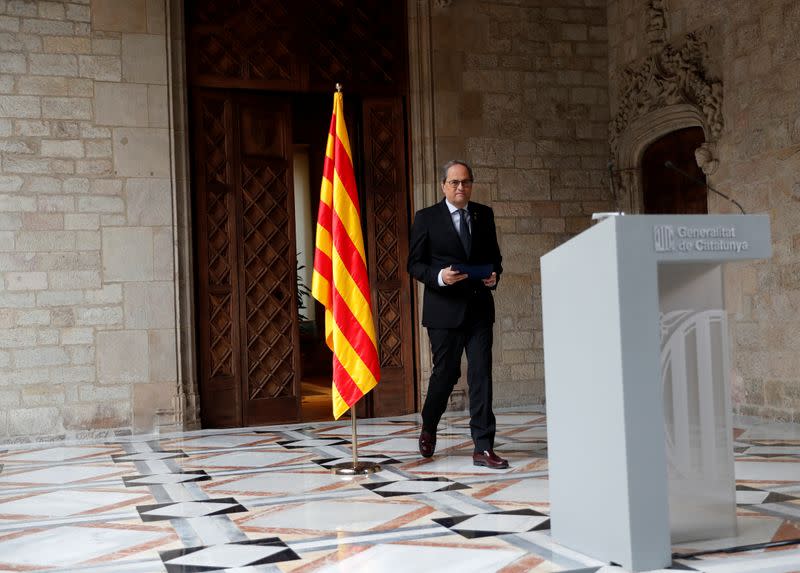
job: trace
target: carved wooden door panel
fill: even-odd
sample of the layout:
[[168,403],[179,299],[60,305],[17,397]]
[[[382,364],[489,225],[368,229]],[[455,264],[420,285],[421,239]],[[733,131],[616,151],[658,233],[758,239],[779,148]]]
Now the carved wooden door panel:
[[371,394],[372,405],[371,413],[376,416],[388,416],[414,412],[414,407],[412,311],[410,295],[410,279],[405,267],[408,248],[408,224],[406,180],[405,137],[402,102],[401,98],[365,98],[362,105],[364,181],[370,283],[378,337],[381,372],[381,381]]
[[299,366],[296,291],[295,243],[291,165],[291,113],[287,97],[246,95],[225,91],[197,90],[194,103],[194,132],[195,154],[193,163],[198,279],[196,291],[200,368],[201,415],[204,427],[235,426],[297,420],[299,411],[299,398],[295,376]]

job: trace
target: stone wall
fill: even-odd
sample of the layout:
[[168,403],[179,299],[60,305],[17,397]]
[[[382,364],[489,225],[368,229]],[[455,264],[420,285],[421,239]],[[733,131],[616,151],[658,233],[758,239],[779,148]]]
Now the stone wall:
[[[610,0],[608,4],[611,112],[616,113],[619,104],[621,69],[643,60],[661,35],[665,41],[680,44],[688,33],[713,28],[706,65],[709,73],[722,80],[724,127],[715,147],[720,168],[707,178],[713,187],[736,198],[749,213],[769,213],[772,224],[773,256],[769,261],[731,266],[726,272],[726,296],[731,325],[733,361],[733,401],[738,412],[800,423],[800,227],[800,43],[800,4],[795,0],[676,0],[664,1]],[[735,207],[713,195],[709,199],[709,212],[735,212]]]
[[[608,154],[607,41],[605,0],[539,0],[532,2],[459,0],[433,3],[431,36],[435,155],[437,165],[453,158],[461,158],[472,164],[477,179],[472,199],[494,207],[505,271],[495,297],[497,309],[494,354],[495,406],[542,403],[545,397],[542,340],[539,257],[589,225],[591,212],[610,210],[611,203],[605,175]],[[438,190],[429,199],[439,199],[442,193]]]
[[170,151],[168,128],[167,50],[164,0],[78,0],[62,1],[0,0],[0,441],[81,434],[86,430],[125,428],[152,430],[157,412],[171,407],[176,383],[174,246]]

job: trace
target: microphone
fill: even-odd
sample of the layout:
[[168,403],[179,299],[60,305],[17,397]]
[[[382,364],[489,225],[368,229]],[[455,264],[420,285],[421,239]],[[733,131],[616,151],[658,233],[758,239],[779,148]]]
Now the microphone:
[[742,214],[747,214],[738,201],[719,191],[714,188],[707,183],[680,169],[671,161],[667,160],[664,164],[665,167],[678,173],[691,181],[704,186],[710,191],[722,197],[735,205],[740,210]]

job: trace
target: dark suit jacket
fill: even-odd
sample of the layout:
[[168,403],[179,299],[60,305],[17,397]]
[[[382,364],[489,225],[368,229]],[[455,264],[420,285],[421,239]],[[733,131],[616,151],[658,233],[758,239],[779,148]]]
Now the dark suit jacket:
[[422,322],[423,326],[435,328],[456,328],[462,324],[469,306],[474,318],[494,322],[494,302],[490,289],[477,280],[467,279],[452,285],[441,287],[438,283],[438,274],[440,270],[456,263],[491,264],[499,279],[502,272],[502,259],[497,240],[493,211],[490,207],[470,201],[468,207],[471,220],[472,243],[470,257],[467,256],[454,225],[446,203],[443,199],[439,203],[417,211],[411,230],[408,263],[407,267],[410,274],[425,285]]

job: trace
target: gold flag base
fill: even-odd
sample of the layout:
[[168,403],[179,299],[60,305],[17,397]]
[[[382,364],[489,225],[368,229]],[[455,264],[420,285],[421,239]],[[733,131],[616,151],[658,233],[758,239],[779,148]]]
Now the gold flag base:
[[352,422],[352,440],[351,444],[353,457],[351,462],[342,462],[334,465],[331,469],[332,473],[338,475],[348,476],[367,475],[381,471],[380,465],[373,462],[359,462],[358,457],[356,418],[355,406],[351,406],[350,410]]
[[361,462],[354,464],[351,462],[344,462],[334,465],[331,469],[332,473],[336,475],[349,476],[367,475],[381,471],[381,467],[379,464],[372,462]]

